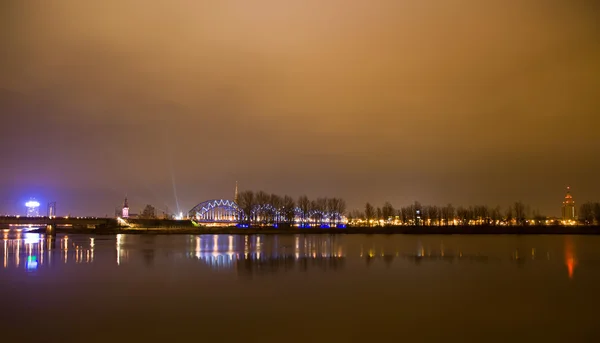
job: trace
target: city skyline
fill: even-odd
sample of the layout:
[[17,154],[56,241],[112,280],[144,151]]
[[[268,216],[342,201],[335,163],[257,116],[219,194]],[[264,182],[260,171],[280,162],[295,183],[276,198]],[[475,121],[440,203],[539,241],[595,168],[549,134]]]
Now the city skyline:
[[597,138],[600,79],[600,34],[597,28],[599,8],[595,2],[464,0],[460,6],[409,0],[284,2],[264,0],[252,4],[235,0],[221,2],[155,1],[142,7],[133,0],[113,4],[65,0],[37,4],[8,0],[0,5],[1,42],[4,52],[0,57],[0,152],[0,210],[17,213],[31,196],[43,204],[56,201],[59,212],[104,216],[111,213],[127,193],[133,203],[184,211],[209,198],[230,198],[236,179],[242,188],[314,198],[331,194],[346,199],[349,209],[361,208],[365,202],[403,205],[417,201],[430,204],[483,204],[507,206],[518,200],[550,216],[560,216],[564,187],[571,186],[579,204],[599,199],[600,142]]
[[[384,207],[387,204],[391,204],[395,210],[418,203],[422,205],[441,207],[448,205],[467,208],[474,206],[484,206],[490,209],[497,208],[501,210],[505,210],[513,207],[516,202],[522,203],[526,208],[526,216],[541,215],[550,218],[556,218],[566,220],[579,220],[579,207],[585,204],[594,202],[594,200],[588,200],[580,202],[575,202],[571,192],[570,186],[564,190],[562,201],[558,207],[559,214],[554,214],[542,212],[534,205],[517,200],[505,205],[497,204],[480,204],[474,203],[466,204],[446,203],[442,204],[432,203],[423,203],[418,199],[409,203],[401,204],[397,204],[386,201],[380,203],[368,201],[362,203],[355,207],[346,206],[345,199],[340,199],[345,202],[343,214],[357,213],[364,210],[364,205],[367,203],[372,205],[375,209]],[[133,211],[137,215],[143,212],[145,206],[151,206],[156,210],[156,214],[168,215],[179,217],[194,209],[179,208],[167,206],[154,208],[154,204],[148,203],[140,203],[136,206],[132,207],[129,206],[129,197],[125,196],[124,201],[114,209],[114,212],[125,218]],[[24,210],[10,213],[0,208],[0,215],[23,215],[27,216],[33,208],[39,214],[40,206],[43,213],[46,208],[34,198],[30,198],[27,202],[22,205]],[[238,184],[236,181],[233,197],[207,198],[195,204],[194,207],[206,201],[213,199],[221,199],[237,202],[238,192]],[[88,213],[74,213],[65,209],[66,213],[58,213],[61,215],[103,217],[112,217],[108,212],[104,215]],[[47,205],[47,212],[56,215],[56,201],[50,201]],[[306,194],[291,197],[295,202]],[[565,203],[568,207],[568,212],[565,212]],[[269,195],[275,195],[275,193],[266,193]],[[307,197],[313,200],[317,198]],[[103,211],[97,211],[98,214]],[[325,199],[329,198],[325,195]]]

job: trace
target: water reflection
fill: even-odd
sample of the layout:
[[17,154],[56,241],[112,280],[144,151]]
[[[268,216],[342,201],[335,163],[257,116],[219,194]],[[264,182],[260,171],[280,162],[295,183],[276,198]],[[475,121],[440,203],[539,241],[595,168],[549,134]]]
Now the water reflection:
[[202,262],[215,270],[231,269],[243,274],[266,273],[291,270],[297,267],[301,270],[306,270],[312,267],[317,267],[327,270],[331,269],[335,270],[342,267],[344,258],[343,248],[336,236],[313,236],[275,237],[268,239],[259,235],[252,236],[214,235],[201,235],[193,238],[194,249],[188,253],[188,257],[192,257]]
[[570,279],[572,279],[574,275],[574,270],[577,263],[574,252],[575,251],[574,246],[572,240],[572,238],[567,236],[566,238],[565,236],[565,263],[567,267],[568,271],[568,275]]
[[[65,264],[70,262],[79,263],[92,263],[94,259],[94,239],[91,237],[89,246],[69,240],[69,236],[59,237],[35,233],[18,231],[10,232],[6,229],[3,233],[3,243],[2,247],[3,265],[5,269],[13,267],[18,268],[24,267],[27,271],[32,271],[44,266],[49,266],[53,264],[53,258],[58,257]],[[56,250],[57,240],[60,251]]]
[[[507,238],[489,238],[490,245],[480,247],[480,240],[467,236],[444,240],[422,236],[417,238],[402,236],[377,236],[375,240],[363,237],[339,235],[289,235],[276,236],[254,235],[183,235],[179,236],[125,235],[91,237],[83,235],[67,235],[51,236],[29,232],[3,230],[2,234],[1,255],[3,269],[16,268],[28,271],[33,271],[56,264],[83,264],[96,262],[97,254],[103,257],[101,263],[119,267],[132,266],[138,262],[151,268],[158,262],[181,259],[197,261],[215,271],[230,271],[245,275],[284,272],[294,269],[299,271],[316,270],[339,270],[347,266],[349,260],[364,261],[363,266],[374,267],[380,262],[389,269],[397,263],[408,263],[420,266],[426,263],[471,264],[510,263],[520,268],[526,266],[539,266],[543,263],[566,267],[565,277],[573,279],[576,267],[583,266],[596,266],[600,260],[597,256],[577,258],[576,236],[557,236],[549,238],[550,244],[543,244],[538,236],[527,240],[513,239],[506,247],[498,248],[494,242],[503,240]],[[378,243],[364,244],[366,240]]]

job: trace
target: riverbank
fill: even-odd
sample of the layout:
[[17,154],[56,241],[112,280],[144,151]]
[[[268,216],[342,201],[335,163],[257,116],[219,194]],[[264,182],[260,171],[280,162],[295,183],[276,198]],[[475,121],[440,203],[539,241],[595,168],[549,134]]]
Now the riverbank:
[[[110,235],[119,234],[191,234],[195,235],[204,234],[225,234],[236,235],[259,234],[392,234],[421,235],[425,234],[448,235],[480,235],[499,234],[536,235],[540,234],[547,235],[600,235],[600,226],[529,226],[521,227],[487,226],[400,226],[396,227],[362,227],[334,228],[289,228],[255,227],[246,228],[230,227],[195,227],[143,228],[116,228],[96,229],[74,228],[56,228],[54,233],[71,234],[106,234]],[[44,228],[33,232],[45,233]]]

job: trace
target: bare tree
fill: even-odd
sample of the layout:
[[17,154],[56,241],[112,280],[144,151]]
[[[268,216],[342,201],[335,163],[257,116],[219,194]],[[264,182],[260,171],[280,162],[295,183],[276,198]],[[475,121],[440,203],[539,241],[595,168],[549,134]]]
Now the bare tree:
[[579,215],[579,220],[583,223],[587,225],[590,225],[594,223],[594,204],[590,202],[586,202],[588,203],[585,203],[580,206]]
[[514,212],[515,218],[517,222],[517,225],[523,225],[525,224],[526,216],[526,210],[525,205],[521,202],[519,201],[514,204]]
[[153,206],[148,204],[149,205],[146,205],[141,214],[140,217],[144,219],[155,219],[156,217],[156,210]]
[[600,225],[600,203],[595,203],[594,206],[594,216],[596,223],[596,225]]
[[430,222],[430,225],[439,225],[440,217],[440,211],[438,207],[436,206],[429,206],[428,209],[428,218]]
[[304,226],[309,216],[310,211],[311,203],[307,196],[303,195],[299,197],[298,202],[298,206],[300,210],[301,218],[301,222]]
[[391,219],[392,219],[392,221],[395,213],[395,210],[390,202],[385,202],[382,208],[382,214],[383,218],[388,224]]
[[282,202],[282,214],[286,223],[291,224],[293,224],[293,222],[295,218],[295,203],[292,197],[285,195]]
[[365,215],[367,223],[370,228],[371,225],[371,221],[375,215],[375,210],[372,205],[371,205],[368,201],[365,206]]
[[514,209],[510,206],[509,206],[506,211],[505,216],[505,220],[507,224],[508,225],[512,225],[514,217],[513,210]]
[[407,207],[402,207],[398,210],[398,214],[400,217],[401,221],[404,225],[408,224],[410,219],[411,219],[410,209]]
[[545,222],[546,218],[546,216],[542,215],[539,210],[534,210],[533,213],[533,218],[535,221],[537,225],[543,224]]
[[326,198],[318,197],[314,203],[314,207],[313,209],[315,222],[319,224],[319,225],[323,225],[324,217],[325,212],[327,212],[327,207],[328,199]]
[[337,203],[336,211],[338,216],[337,221],[339,221],[343,218],[342,217],[346,211],[346,203],[344,199],[339,198],[336,203]]
[[492,222],[492,225],[497,225],[498,221],[499,221],[502,219],[501,208],[500,206],[497,206],[491,210],[490,214],[490,218]]
[[365,219],[365,217],[364,213],[357,209],[353,209],[355,210],[351,210],[348,216],[349,221],[350,220],[354,220]]
[[456,214],[455,215],[455,210],[452,204],[447,204],[444,208],[444,209],[446,216],[446,225],[450,224],[448,223],[451,222],[454,226],[454,221]]
[[252,223],[252,212],[254,207],[256,203],[255,196],[253,191],[242,191],[238,197],[238,206],[242,212],[242,216],[241,221],[243,222]]
[[273,209],[272,213],[270,213],[271,218],[270,218],[273,223],[278,224],[282,221],[283,214],[282,216],[282,208],[283,200],[281,196],[275,194],[271,194],[270,199],[270,205],[271,205]]

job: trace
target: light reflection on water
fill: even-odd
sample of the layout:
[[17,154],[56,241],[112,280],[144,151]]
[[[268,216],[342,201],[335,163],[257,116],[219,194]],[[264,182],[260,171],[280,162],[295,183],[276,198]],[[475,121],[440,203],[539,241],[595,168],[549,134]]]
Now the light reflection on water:
[[78,241],[69,240],[69,236],[65,235],[61,237],[51,236],[35,233],[19,231],[5,231],[3,234],[3,245],[2,252],[4,269],[14,267],[18,269],[23,268],[29,271],[35,270],[42,267],[51,266],[58,256],[65,265],[70,261],[76,263],[92,263],[94,259],[94,238],[88,238],[90,243],[89,246],[80,240]]
[[[563,252],[545,246],[516,247],[502,255],[496,252],[487,255],[485,251],[464,253],[460,245],[448,246],[440,237],[438,245],[426,244],[420,239],[415,240],[414,249],[407,249],[407,244],[399,244],[395,247],[385,244],[369,246],[361,242],[359,251],[353,251],[352,246],[346,246],[344,236],[324,235],[267,236],[255,235],[215,235],[155,236],[121,235],[92,237],[79,235],[68,235],[48,236],[43,234],[4,230],[2,248],[3,268],[16,268],[30,271],[51,266],[55,263],[67,264],[72,263],[79,264],[94,263],[96,240],[100,239],[105,249],[112,240],[117,253],[114,261],[117,266],[128,263],[132,255],[143,255],[147,265],[153,261],[157,252],[168,252],[165,256],[177,256],[197,260],[216,270],[237,269],[241,261],[258,265],[267,261],[285,261],[288,265],[290,261],[311,260],[320,261],[336,259],[342,261],[347,258],[356,258],[364,260],[367,267],[380,260],[389,266],[394,261],[407,261],[417,265],[434,262],[455,263],[496,263],[509,262],[515,265],[522,266],[527,263],[541,262],[554,263],[552,256],[561,256],[566,267],[565,274],[569,279],[573,279],[578,265],[577,251],[573,236],[556,236],[554,240],[563,241]],[[169,243],[167,251],[160,242],[168,237]],[[144,248],[140,249],[138,245],[145,240]],[[105,260],[101,263],[109,263]]]
[[[600,282],[600,237],[570,236],[539,236],[300,235],[124,235],[108,236],[64,235],[50,236],[11,231],[2,233],[0,279],[0,292],[5,298],[1,327],[14,328],[4,332],[6,341],[43,341],[48,331],[63,341],[83,342],[128,341],[185,341],[199,336],[221,341],[227,332],[227,341],[296,342],[442,341],[480,342],[485,341],[535,341],[554,342],[597,341],[597,286]],[[26,327],[33,314],[37,330],[18,330]]]

